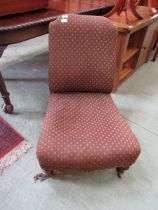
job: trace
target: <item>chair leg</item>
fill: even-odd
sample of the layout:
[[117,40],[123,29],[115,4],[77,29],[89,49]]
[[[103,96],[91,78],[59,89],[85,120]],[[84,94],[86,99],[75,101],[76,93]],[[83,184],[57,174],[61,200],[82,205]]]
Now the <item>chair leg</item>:
[[[2,107],[4,111],[4,112],[8,113],[12,113],[14,108],[13,109],[13,105],[12,105],[9,97],[9,93],[8,92],[3,78],[1,72],[0,73],[0,92],[4,101],[4,105]],[[1,57],[3,53],[7,46],[0,46],[0,57]]]
[[43,170],[43,173],[40,173],[35,176],[34,177],[34,182],[36,183],[38,180],[43,181],[47,179],[51,178],[58,174],[60,174],[60,171],[55,170],[49,171]]
[[117,174],[118,177],[121,178],[122,178],[122,176],[124,173],[124,171],[129,169],[129,167],[124,168],[122,167],[118,167],[120,168],[116,168]]

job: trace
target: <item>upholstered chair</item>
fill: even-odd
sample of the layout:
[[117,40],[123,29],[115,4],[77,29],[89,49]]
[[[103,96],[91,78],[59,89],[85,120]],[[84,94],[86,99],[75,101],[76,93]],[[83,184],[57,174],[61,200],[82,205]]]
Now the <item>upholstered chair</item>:
[[117,168],[118,177],[135,162],[140,152],[140,147],[136,138],[124,120],[120,115],[112,99],[110,94],[113,88],[116,65],[117,30],[107,18],[94,16],[84,16],[72,15],[60,17],[55,21],[50,24],[49,31],[49,85],[50,93],[47,112],[43,123],[37,147],[37,156],[40,166],[47,174],[41,174],[35,177],[43,179],[59,172],[64,173],[64,171],[80,170],[87,171],[111,168]]

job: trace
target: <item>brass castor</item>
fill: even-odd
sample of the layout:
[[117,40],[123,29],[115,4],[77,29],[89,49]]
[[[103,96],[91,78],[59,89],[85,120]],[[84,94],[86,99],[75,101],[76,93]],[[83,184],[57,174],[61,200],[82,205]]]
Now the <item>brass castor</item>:
[[46,181],[45,180],[53,177],[61,173],[60,171],[55,170],[49,171],[43,170],[43,173],[40,173],[35,176],[34,175],[34,180],[35,184],[38,180],[42,181]]
[[122,167],[118,167],[120,168],[116,168],[117,174],[118,177],[121,178],[122,178],[122,176],[124,173],[124,171],[129,169],[129,167],[124,168]]
[[14,108],[12,104],[8,105],[3,104],[2,107],[2,108],[5,113],[12,114],[14,109]]

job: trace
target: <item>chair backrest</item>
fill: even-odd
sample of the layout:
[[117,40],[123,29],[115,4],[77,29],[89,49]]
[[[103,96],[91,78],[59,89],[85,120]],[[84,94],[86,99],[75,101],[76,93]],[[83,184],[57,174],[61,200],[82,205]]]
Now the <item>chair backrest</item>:
[[116,48],[118,35],[117,30],[108,19],[104,17],[92,16],[88,16],[74,15],[72,14],[67,16],[63,16],[59,18],[55,21],[50,24],[49,31],[49,87],[51,92],[106,92],[108,93],[112,91],[114,80],[114,76],[116,69]]

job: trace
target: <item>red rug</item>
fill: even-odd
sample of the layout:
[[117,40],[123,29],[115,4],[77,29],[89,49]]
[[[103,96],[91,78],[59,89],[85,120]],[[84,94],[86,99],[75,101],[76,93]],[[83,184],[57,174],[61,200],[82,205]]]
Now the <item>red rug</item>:
[[4,169],[8,167],[12,164],[18,159],[32,147],[30,143],[26,142],[22,136],[10,125],[1,117],[0,118],[0,175],[2,174]]

